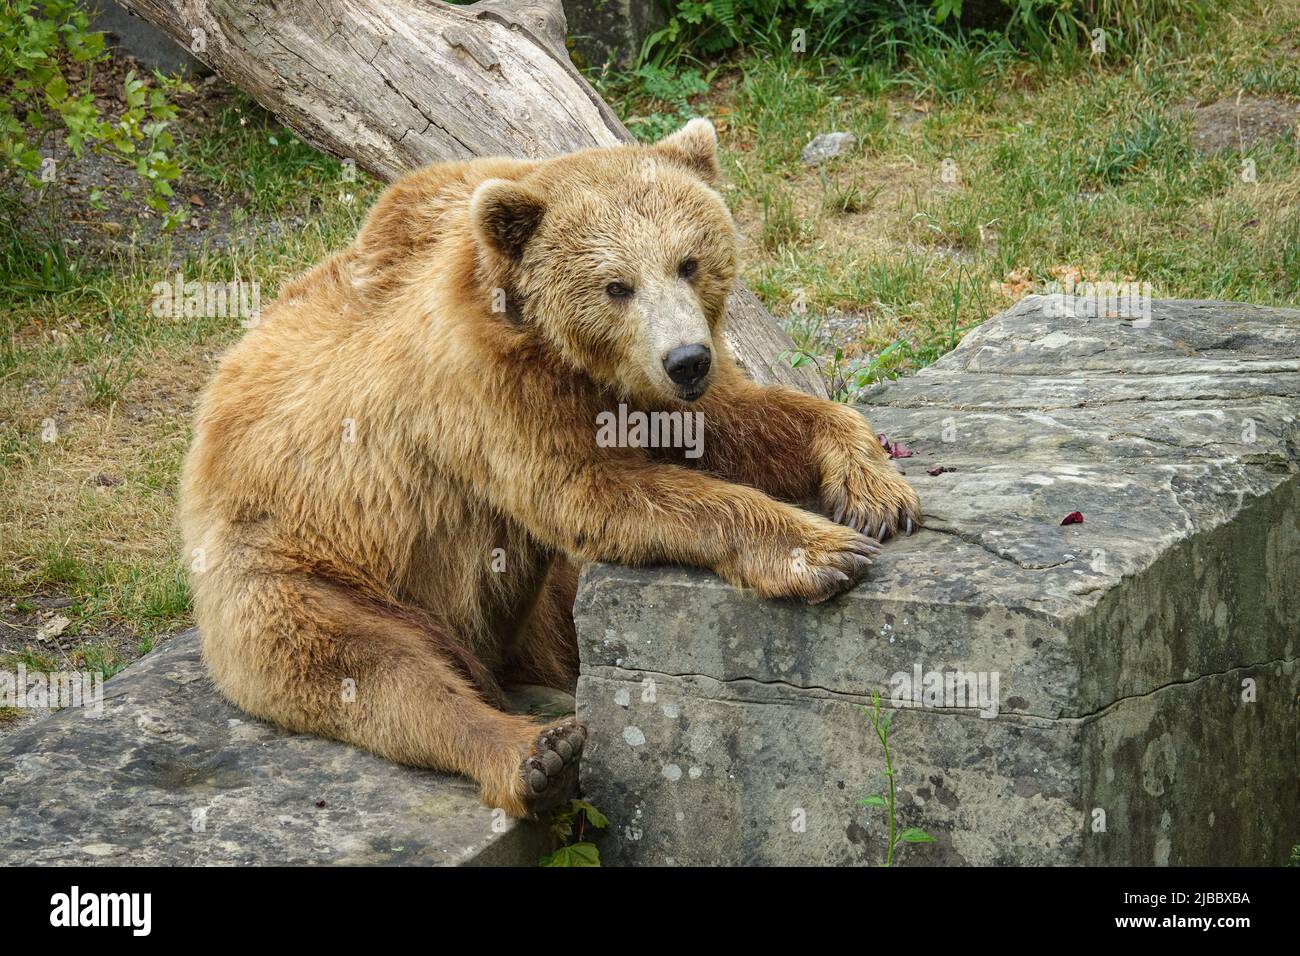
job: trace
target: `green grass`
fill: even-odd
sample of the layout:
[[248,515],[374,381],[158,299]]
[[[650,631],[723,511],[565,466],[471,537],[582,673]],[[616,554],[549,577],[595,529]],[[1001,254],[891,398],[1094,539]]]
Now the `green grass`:
[[[124,659],[112,645],[102,641],[83,643],[68,651],[56,654],[34,651],[29,648],[0,657],[0,671],[14,672],[20,664],[29,673],[43,673],[79,671],[87,671],[100,675],[105,681],[124,668],[129,661]],[[0,709],[0,721],[6,719],[5,711],[10,711],[7,716],[11,718],[21,715],[21,710],[14,708]]]
[[344,164],[306,144],[242,92],[237,92],[229,105],[219,111],[201,137],[182,140],[177,156],[184,167],[202,178],[224,196],[237,198],[246,217],[279,217],[294,209],[315,212],[328,198],[348,187],[346,176],[365,178],[353,168],[349,174]]

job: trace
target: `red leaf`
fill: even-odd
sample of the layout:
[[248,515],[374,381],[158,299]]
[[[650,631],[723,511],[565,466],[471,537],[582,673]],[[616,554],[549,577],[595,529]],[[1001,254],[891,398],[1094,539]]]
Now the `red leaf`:
[[1059,523],[1063,526],[1075,524],[1082,524],[1084,521],[1084,515],[1078,511],[1073,511],[1065,516],[1063,520]]
[[880,442],[882,447],[891,459],[898,459],[912,457],[915,453],[901,441],[891,443],[884,434],[878,434],[877,437]]

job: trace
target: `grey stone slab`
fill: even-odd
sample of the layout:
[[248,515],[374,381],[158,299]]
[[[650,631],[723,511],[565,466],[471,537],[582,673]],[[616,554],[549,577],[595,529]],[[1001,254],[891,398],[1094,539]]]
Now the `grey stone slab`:
[[[866,582],[817,608],[756,599],[699,570],[587,568],[576,609],[583,666],[577,706],[594,731],[581,770],[584,792],[615,824],[604,858],[611,862],[874,862],[881,842],[855,801],[879,774],[879,749],[859,708],[875,691],[888,698],[899,674],[964,671],[998,677],[996,716],[982,717],[968,701],[898,710],[899,780],[910,780],[907,822],[934,831],[940,843],[906,849],[905,860],[953,863],[1272,863],[1300,838],[1296,753],[1297,645],[1300,641],[1300,311],[1221,303],[1156,301],[1148,323],[1090,315],[1074,301],[1032,297],[980,327],[934,367],[874,392],[868,413],[875,428],[918,452],[896,462],[923,496],[927,530],[887,547]],[[816,808],[818,839],[790,830],[791,813]],[[1060,525],[1073,510],[1084,513],[1083,524]],[[705,827],[706,806],[721,815]],[[1216,781],[1196,786],[1209,767]],[[1093,831],[1101,809],[1108,829]]]
[[512,821],[479,804],[477,786],[464,778],[399,766],[344,744],[287,733],[240,713],[221,698],[206,676],[200,658],[197,631],[177,636],[105,684],[102,717],[69,707],[0,741],[0,865],[49,864],[173,865],[324,864],[365,865],[534,865],[546,848],[542,826]]
[[[1281,864],[1296,838],[1294,800],[1285,790],[1289,774],[1274,772],[1255,785],[1235,766],[1295,768],[1294,706],[1298,667],[1295,661],[1234,670],[1118,702],[1104,714],[1087,720],[1010,717],[988,720],[968,712],[896,710],[890,737],[896,776],[896,826],[922,826],[936,841],[896,850],[899,865],[1056,865]],[[882,811],[861,807],[861,798],[885,790],[883,753],[862,711],[870,699],[740,680],[725,684],[703,676],[646,678],[613,668],[584,675],[581,697],[601,713],[608,732],[592,737],[585,766],[619,770],[585,782],[590,800],[617,812],[601,851],[606,865],[879,865],[884,859],[888,829]],[[1236,706],[1243,679],[1257,680],[1262,695],[1254,707]],[[1205,762],[1206,753],[1230,754],[1232,763]]]
[[630,69],[636,65],[646,39],[667,22],[662,8],[655,0],[562,0],[568,27],[568,42],[583,66],[601,68],[608,62],[619,68]]

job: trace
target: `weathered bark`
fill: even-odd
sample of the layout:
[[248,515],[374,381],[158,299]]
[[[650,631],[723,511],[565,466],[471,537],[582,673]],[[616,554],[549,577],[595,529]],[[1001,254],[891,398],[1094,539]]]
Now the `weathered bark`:
[[[159,26],[227,80],[249,93],[309,142],[326,151],[355,160],[357,166],[388,182],[431,162],[495,155],[538,158],[586,147],[618,145],[633,138],[571,63],[563,45],[566,27],[560,0],[485,0],[466,7],[429,0],[119,0],[124,7]],[[728,340],[738,360],[757,381],[786,383],[822,395],[826,389],[809,369],[792,369],[779,356],[793,344],[747,288],[739,287],[728,311]]]

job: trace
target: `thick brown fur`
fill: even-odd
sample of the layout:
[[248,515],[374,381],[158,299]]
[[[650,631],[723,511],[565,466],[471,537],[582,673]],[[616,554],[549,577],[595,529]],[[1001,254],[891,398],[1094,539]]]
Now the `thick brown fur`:
[[[397,761],[466,774],[481,783],[483,801],[518,816],[538,811],[577,759],[587,731],[570,720],[542,726],[502,710],[502,683],[525,681],[572,689],[578,671],[572,612],[576,565],[588,560],[699,565],[764,596],[822,600],[852,585],[879,548],[873,539],[920,525],[918,498],[890,464],[868,425],[851,409],[782,388],[761,388],[743,378],[726,352],[720,329],[736,266],[732,220],[717,193],[716,139],[709,123],[697,120],[656,146],[591,150],[540,162],[494,159],[431,166],[396,182],[376,203],[354,244],[287,285],[258,325],[225,355],[201,405],[183,477],[183,529],[208,668],[222,691],[244,710],[292,729],[348,741]],[[633,409],[704,412],[703,456],[596,444],[596,417],[622,403]],[[696,335],[712,347],[712,367],[702,395],[684,395],[662,372],[663,350]],[[816,499],[837,522],[786,503]],[[614,298],[610,283],[623,283],[633,294]]]

